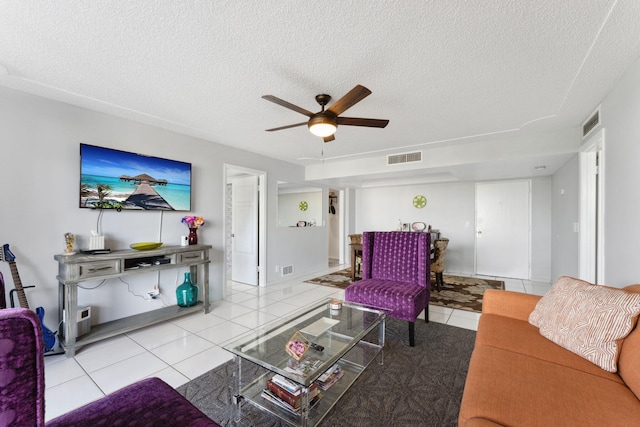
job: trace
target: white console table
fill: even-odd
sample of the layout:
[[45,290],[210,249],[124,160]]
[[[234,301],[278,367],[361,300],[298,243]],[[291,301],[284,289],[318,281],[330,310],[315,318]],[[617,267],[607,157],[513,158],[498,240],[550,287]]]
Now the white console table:
[[[142,251],[130,250],[122,250],[100,255],[77,254],[69,256],[54,255],[59,267],[57,279],[59,284],[59,299],[58,312],[60,324],[60,342],[67,357],[73,357],[78,347],[123,333],[201,310],[208,314],[210,308],[209,301],[209,253],[210,245],[193,245],[185,247],[177,246],[164,246],[158,249]],[[115,278],[148,272],[179,268],[189,266],[192,278],[198,278],[198,268],[202,270],[203,282],[199,283],[201,299],[192,307],[169,306],[92,326],[91,331],[79,337],[76,314],[78,309],[78,284],[82,282]]]

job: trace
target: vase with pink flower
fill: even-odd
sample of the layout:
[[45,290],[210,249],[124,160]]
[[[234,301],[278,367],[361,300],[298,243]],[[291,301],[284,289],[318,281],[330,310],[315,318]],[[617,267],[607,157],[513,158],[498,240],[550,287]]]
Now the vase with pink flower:
[[198,244],[198,239],[197,230],[200,226],[204,225],[204,221],[203,217],[197,216],[186,216],[182,218],[182,223],[184,223],[189,229],[188,241],[189,245],[194,245]]

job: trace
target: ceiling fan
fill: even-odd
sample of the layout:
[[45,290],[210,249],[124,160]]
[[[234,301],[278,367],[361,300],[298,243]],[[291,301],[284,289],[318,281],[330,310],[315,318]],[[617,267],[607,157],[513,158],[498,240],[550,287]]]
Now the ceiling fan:
[[330,102],[331,96],[324,94],[316,95],[315,99],[321,107],[321,111],[316,113],[312,112],[283,100],[272,95],[264,95],[262,98],[307,116],[310,120],[303,122],[265,130],[271,132],[306,125],[313,134],[322,137],[325,143],[335,139],[334,134],[338,125],[385,128],[389,120],[363,118],[341,117],[342,113],[372,93],[369,89],[361,85],[358,85],[340,99],[332,104],[329,108],[325,110],[325,106]]

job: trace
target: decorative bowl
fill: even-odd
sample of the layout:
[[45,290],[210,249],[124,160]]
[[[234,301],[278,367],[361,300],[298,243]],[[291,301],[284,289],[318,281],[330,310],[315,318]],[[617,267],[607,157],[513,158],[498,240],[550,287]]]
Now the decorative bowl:
[[415,231],[424,231],[426,228],[426,224],[423,222],[414,222],[412,225],[412,229]]
[[138,243],[134,243],[130,245],[130,248],[136,250],[142,251],[147,250],[151,250],[156,249],[162,246],[164,244],[160,242],[140,242]]

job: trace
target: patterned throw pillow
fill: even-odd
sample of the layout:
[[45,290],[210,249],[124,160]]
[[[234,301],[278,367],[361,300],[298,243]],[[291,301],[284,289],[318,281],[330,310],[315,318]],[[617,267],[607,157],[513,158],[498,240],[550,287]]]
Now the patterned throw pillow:
[[539,328],[542,335],[553,342],[588,360],[607,371],[616,372],[621,341],[633,330],[640,312],[640,294],[632,293],[621,290],[596,285],[574,278],[563,276],[537,304],[529,319],[529,323]]

